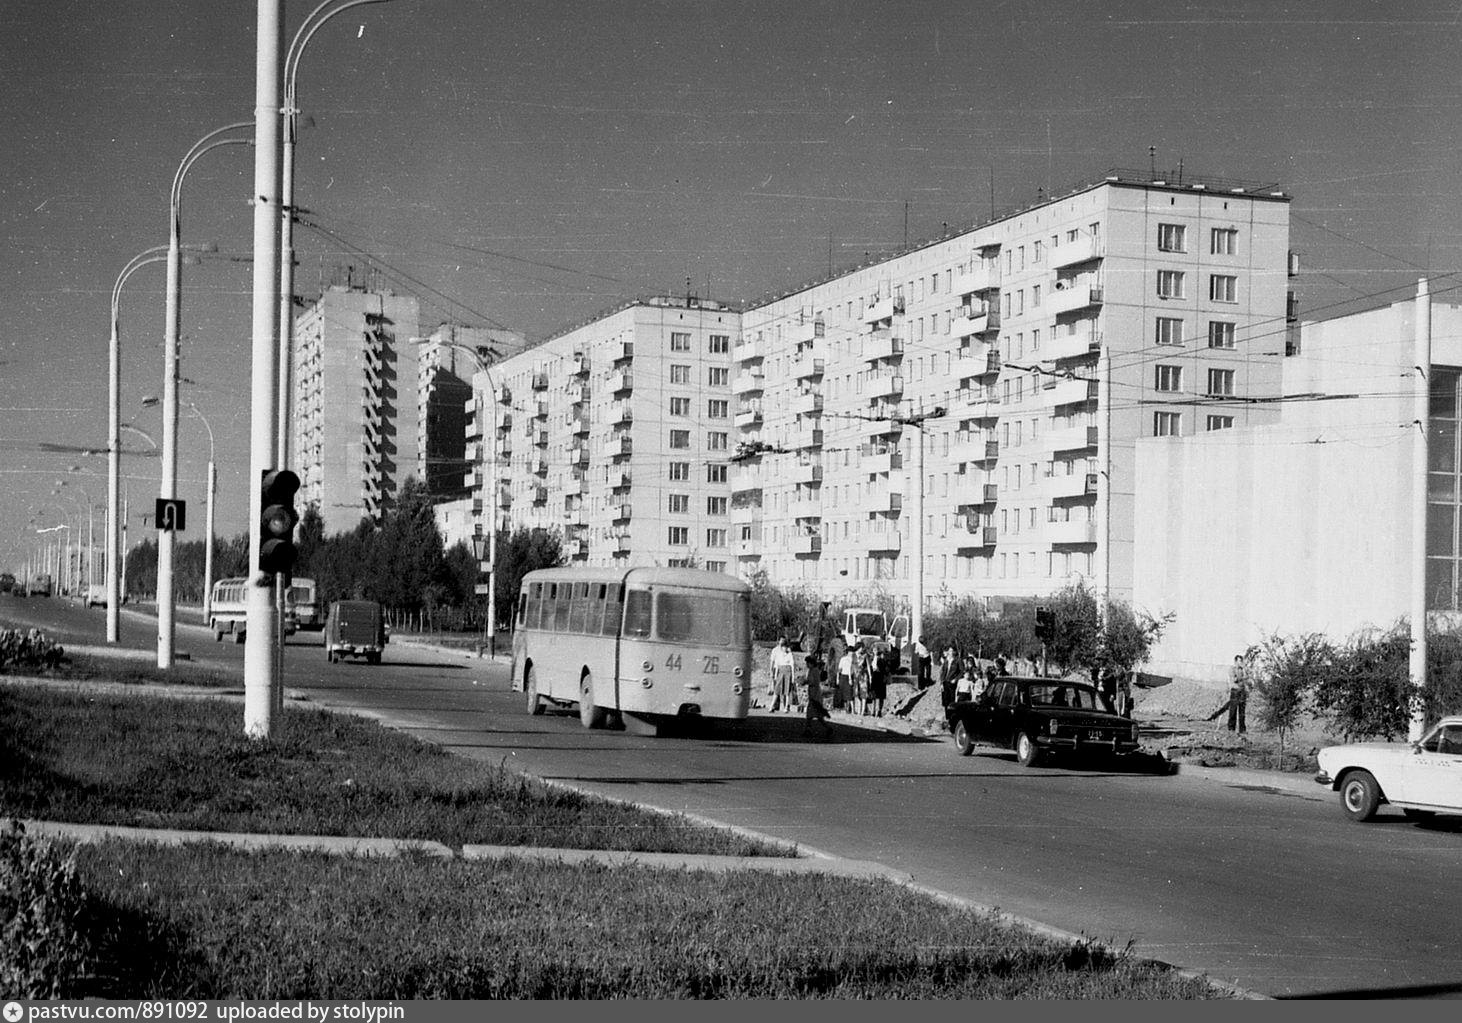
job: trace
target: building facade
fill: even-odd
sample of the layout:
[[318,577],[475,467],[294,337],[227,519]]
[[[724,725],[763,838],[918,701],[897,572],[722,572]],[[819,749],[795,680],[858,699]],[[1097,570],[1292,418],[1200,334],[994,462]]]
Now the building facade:
[[330,535],[353,530],[362,518],[377,522],[392,505],[401,485],[417,467],[417,363],[418,299],[348,285],[332,285],[295,322],[291,408],[291,464],[301,479],[298,506],[316,505]]
[[526,340],[521,332],[442,323],[421,342],[418,354],[417,391],[417,477],[424,481],[433,502],[460,500],[468,496],[467,478],[466,440],[472,394],[471,377],[478,369],[525,350]]
[[475,496],[476,531],[485,532],[495,520],[500,528],[540,527],[559,530],[571,563],[630,565],[694,565],[716,571],[736,570],[730,541],[731,373],[733,342],[739,331],[740,315],[719,303],[691,298],[656,298],[636,301],[474,375],[473,425],[469,427],[468,454],[475,464],[466,483]]

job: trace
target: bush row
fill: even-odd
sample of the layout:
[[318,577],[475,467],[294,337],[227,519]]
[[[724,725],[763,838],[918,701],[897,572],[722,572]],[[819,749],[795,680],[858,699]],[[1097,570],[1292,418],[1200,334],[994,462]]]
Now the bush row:
[[65,650],[39,630],[33,629],[23,632],[13,629],[0,629],[0,670],[21,668],[28,669],[57,668],[65,658]]

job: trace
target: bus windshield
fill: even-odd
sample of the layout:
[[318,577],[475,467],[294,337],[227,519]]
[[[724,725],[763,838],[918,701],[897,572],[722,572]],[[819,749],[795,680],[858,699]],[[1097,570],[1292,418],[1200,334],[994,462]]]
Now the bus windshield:
[[623,635],[634,638],[654,638],[662,641],[726,647],[749,643],[748,602],[744,596],[706,592],[630,590],[626,596]]

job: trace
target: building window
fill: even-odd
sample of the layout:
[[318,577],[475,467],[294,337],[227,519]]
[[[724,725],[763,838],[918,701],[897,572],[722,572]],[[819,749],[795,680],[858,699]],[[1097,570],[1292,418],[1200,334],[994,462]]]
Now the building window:
[[668,543],[672,546],[684,546],[688,545],[689,539],[689,527],[679,526],[672,526],[668,528]]
[[1214,369],[1210,368],[1207,373],[1207,394],[1219,396],[1231,396],[1234,392],[1234,379],[1235,371],[1231,369]]
[[713,334],[709,336],[709,352],[712,354],[729,354],[730,350],[730,340],[729,335],[721,335]]
[[727,515],[727,510],[729,498],[722,496],[712,496],[707,498],[707,515],[722,516]]
[[1212,228],[1211,233],[1211,254],[1218,255],[1234,255],[1236,251],[1237,230],[1230,228]]
[[691,399],[688,397],[670,397],[669,409],[671,416],[689,416],[691,409]]
[[721,549],[726,547],[727,530],[723,528],[711,528],[706,530],[706,548]]
[[707,466],[707,482],[713,484],[725,484],[728,480],[728,466],[724,464],[711,464]]
[[1155,342],[1159,345],[1181,345],[1184,339],[1183,320],[1179,318],[1169,317],[1158,317],[1156,321],[1156,333]]
[[1155,370],[1155,390],[1162,392],[1177,392],[1182,390],[1182,367],[1170,365],[1156,365]]
[[688,449],[690,446],[690,430],[685,430],[676,429],[670,431],[670,441],[669,445],[671,449]]
[[1236,301],[1236,277],[1231,275],[1210,275],[1210,301],[1232,303]]
[[730,371],[728,367],[708,367],[708,385],[713,387],[722,386],[728,386],[730,379]]
[[707,434],[707,446],[709,450],[716,451],[722,451],[727,450],[728,444],[728,434],[724,432],[711,432]]
[[729,405],[728,400],[722,399],[708,399],[707,414],[708,418],[713,419],[724,419],[728,417]]
[[1175,412],[1164,412],[1160,411],[1154,413],[1154,436],[1181,436],[1181,413]]
[[1210,348],[1231,349],[1235,348],[1235,323],[1226,321],[1209,321],[1208,345]]
[[682,332],[672,332],[670,336],[670,350],[673,352],[689,352],[691,349],[691,334]]
[[1042,243],[1040,240],[1036,240],[1033,245],[1033,264],[1040,264],[1042,261]]
[[668,512],[674,514],[685,514],[689,512],[689,494],[670,494],[668,497]]
[[1034,285],[1032,289],[1032,301],[1031,303],[1033,308],[1039,308],[1041,304],[1041,285]]
[[687,481],[690,477],[690,463],[686,462],[673,461],[669,463],[669,477],[670,481]]
[[690,384],[691,380],[691,369],[690,365],[682,364],[672,364],[670,367],[670,376],[669,380],[671,384]]
[[1234,417],[1231,415],[1208,415],[1206,429],[1211,432],[1212,431],[1229,429],[1233,428]]
[[726,573],[726,562],[718,561],[706,561],[704,567],[706,571],[721,573]]
[[1158,270],[1157,275],[1157,295],[1161,298],[1185,298],[1185,275],[1182,271],[1168,270]]
[[1158,227],[1158,250],[1168,252],[1186,252],[1186,229],[1184,225],[1160,223]]

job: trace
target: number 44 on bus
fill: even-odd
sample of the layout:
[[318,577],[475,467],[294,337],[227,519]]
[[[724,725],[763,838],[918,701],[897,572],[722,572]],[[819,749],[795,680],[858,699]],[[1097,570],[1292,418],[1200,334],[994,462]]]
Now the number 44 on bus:
[[567,568],[532,571],[524,577],[516,608],[512,665],[513,690],[525,693],[529,714],[541,714],[549,706],[576,706],[584,728],[602,728],[617,719],[632,733],[654,735],[670,721],[691,718],[740,720],[748,716],[751,694],[750,585],[729,575],[692,569],[652,568],[621,569]]

